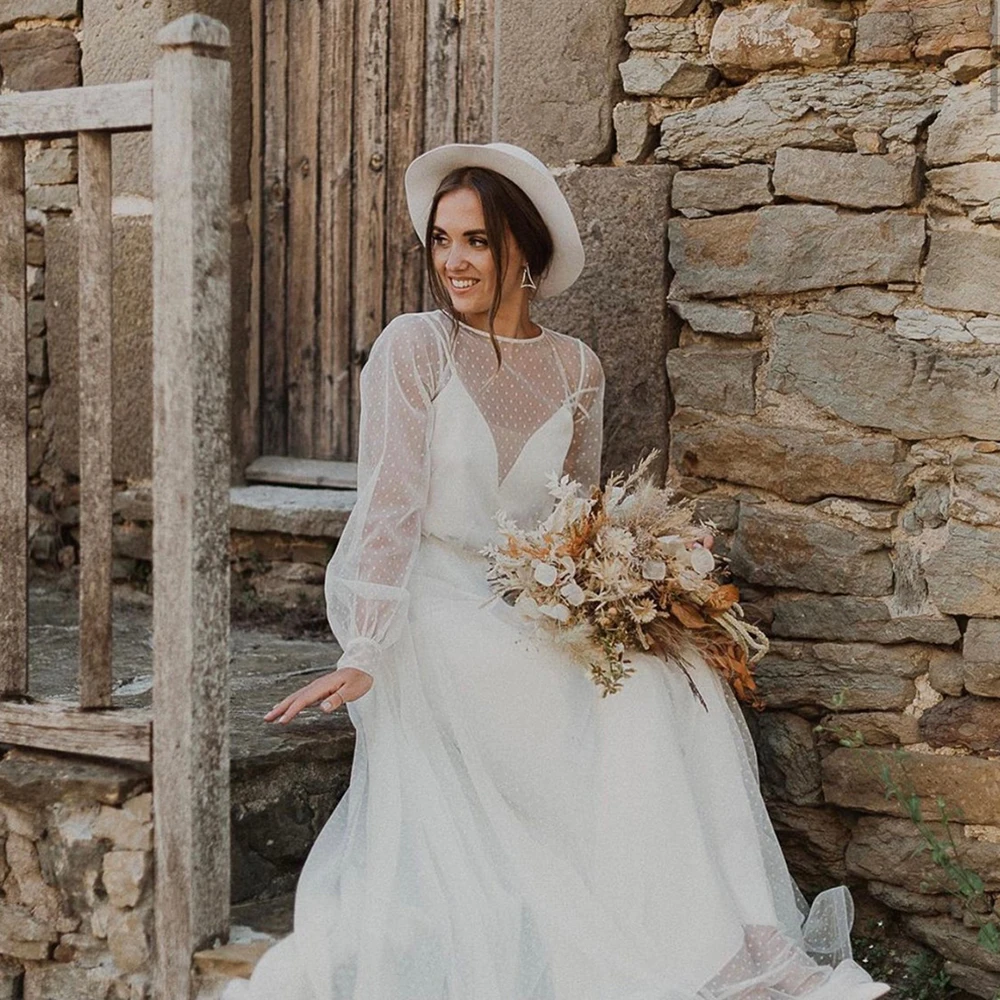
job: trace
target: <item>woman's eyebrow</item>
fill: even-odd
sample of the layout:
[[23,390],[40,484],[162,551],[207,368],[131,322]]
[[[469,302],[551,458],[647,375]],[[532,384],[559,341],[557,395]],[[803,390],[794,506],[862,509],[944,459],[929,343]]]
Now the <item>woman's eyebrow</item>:
[[[466,237],[480,235],[486,237],[487,233],[485,229],[477,229],[473,230],[467,230],[462,235]],[[444,229],[438,226],[434,226],[434,233],[441,233],[447,235]]]

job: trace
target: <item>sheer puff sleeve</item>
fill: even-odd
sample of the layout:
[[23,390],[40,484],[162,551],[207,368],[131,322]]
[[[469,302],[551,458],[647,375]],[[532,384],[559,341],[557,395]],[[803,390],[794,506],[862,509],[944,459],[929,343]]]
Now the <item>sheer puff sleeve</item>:
[[344,652],[337,666],[351,666],[376,675],[385,649],[399,638],[405,618],[408,596],[406,585],[419,542],[429,483],[428,450],[430,427],[430,404],[439,380],[442,360],[438,341],[431,327],[412,315],[403,315],[390,322],[375,340],[360,375],[360,411],[357,499],[325,572],[325,594],[328,623]]
[[605,375],[598,355],[591,348],[580,342],[581,361],[578,385],[574,395],[574,429],[573,438],[564,463],[563,472],[581,484],[585,492],[601,482],[601,461],[603,442],[603,414],[605,383]]

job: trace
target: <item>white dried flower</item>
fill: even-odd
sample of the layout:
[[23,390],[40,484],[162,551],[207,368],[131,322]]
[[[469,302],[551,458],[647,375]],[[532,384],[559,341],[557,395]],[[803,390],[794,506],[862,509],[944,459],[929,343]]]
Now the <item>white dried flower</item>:
[[700,546],[695,548],[691,552],[690,559],[691,565],[694,571],[702,575],[707,575],[713,571],[715,567],[715,560],[711,551]]
[[584,603],[585,597],[585,592],[574,580],[563,586],[560,590],[560,594],[573,606],[579,606]]
[[625,557],[630,555],[635,547],[635,538],[629,531],[623,528],[612,526],[605,526],[600,529],[597,536],[598,543],[603,553],[609,556]]
[[665,579],[666,573],[666,564],[663,560],[657,559],[646,559],[643,564],[642,571],[642,575],[644,579],[657,581]]
[[550,564],[540,561],[536,561],[534,565],[534,579],[543,586],[550,586],[554,584],[558,576],[558,570]]
[[563,604],[547,604],[539,606],[539,611],[544,614],[560,622],[565,623],[570,619],[571,613],[568,607]]
[[513,607],[519,611],[527,617],[532,618],[538,618],[540,615],[539,607],[536,601],[526,593],[522,592],[515,601]]
[[630,616],[637,622],[644,624],[651,622],[657,617],[657,608],[655,603],[652,599],[646,598],[634,602],[629,608]]

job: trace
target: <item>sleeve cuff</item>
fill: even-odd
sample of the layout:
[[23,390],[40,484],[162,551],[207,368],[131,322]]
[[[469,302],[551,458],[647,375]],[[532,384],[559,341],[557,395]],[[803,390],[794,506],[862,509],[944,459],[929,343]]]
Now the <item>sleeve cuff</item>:
[[373,676],[377,674],[381,661],[381,645],[373,639],[361,636],[350,640],[344,647],[342,656],[337,663],[338,670],[341,666],[358,668]]

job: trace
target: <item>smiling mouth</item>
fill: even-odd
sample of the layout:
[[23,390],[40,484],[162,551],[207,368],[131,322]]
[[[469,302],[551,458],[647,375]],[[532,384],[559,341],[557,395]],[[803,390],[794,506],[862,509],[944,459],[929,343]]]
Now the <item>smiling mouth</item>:
[[471,288],[479,282],[479,279],[462,279],[451,277],[448,280],[449,286],[456,291],[465,291]]

